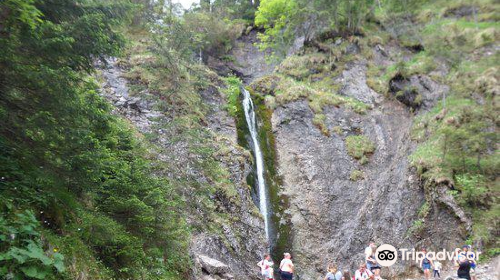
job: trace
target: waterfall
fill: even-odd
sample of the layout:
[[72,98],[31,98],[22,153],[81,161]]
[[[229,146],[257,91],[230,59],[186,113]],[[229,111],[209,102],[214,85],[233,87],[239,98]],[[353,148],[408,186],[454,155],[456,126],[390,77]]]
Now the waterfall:
[[247,125],[250,133],[253,145],[253,150],[256,163],[256,169],[258,186],[259,206],[261,214],[264,216],[265,230],[266,236],[268,240],[270,240],[269,229],[268,198],[267,188],[266,186],[264,174],[264,163],[263,158],[262,151],[260,147],[258,136],[258,130],[257,126],[255,110],[254,105],[249,92],[246,89],[242,88],[242,91],[244,95],[243,103],[243,107],[245,115]]

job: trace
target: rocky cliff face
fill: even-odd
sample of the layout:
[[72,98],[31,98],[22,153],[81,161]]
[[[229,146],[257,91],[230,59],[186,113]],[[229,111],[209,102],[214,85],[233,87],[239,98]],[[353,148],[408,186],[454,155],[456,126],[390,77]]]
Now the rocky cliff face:
[[[161,110],[157,99],[147,89],[138,94],[132,94],[129,89],[131,82],[124,77],[127,70],[126,62],[124,68],[116,59],[110,59],[107,66],[101,65],[101,72],[103,88],[102,93],[115,107],[115,112],[125,118],[150,140],[152,153],[158,160],[168,166],[168,174],[158,174],[170,178],[174,184],[178,184],[179,188],[186,200],[188,221],[194,229],[190,238],[190,254],[194,262],[192,279],[258,279],[258,271],[255,267],[265,249],[263,221],[251,198],[250,189],[246,183],[246,177],[251,167],[249,154],[237,145],[234,121],[223,108],[225,100],[221,92],[214,86],[210,86],[198,93],[206,106],[205,122],[203,127],[196,129],[202,136],[193,143],[180,130],[178,126],[172,125],[176,122],[174,109]],[[214,179],[205,172],[200,163],[200,149],[207,149],[215,151],[210,156],[218,163],[224,174],[229,174],[228,188],[236,192],[229,195],[219,189],[209,193],[207,198],[211,203],[203,202],[203,196],[199,188],[204,185],[215,185]]]
[[[424,246],[434,249],[453,248],[462,242],[469,222],[443,187],[439,199],[427,199],[423,186],[408,163],[408,157],[416,147],[409,136],[415,114],[432,106],[448,89],[425,76],[415,76],[390,81],[389,89],[394,92],[404,92],[393,98],[382,97],[366,85],[366,61],[361,60],[348,63],[335,79],[340,86],[338,93],[365,103],[371,108],[363,115],[343,106],[324,106],[323,111],[325,128],[332,133],[327,137],[313,122],[315,115],[306,97],[277,105],[272,114],[272,130],[276,143],[276,166],[282,183],[281,190],[290,203],[287,213],[293,237],[292,251],[299,279],[320,279],[328,263],[333,261],[341,268],[354,270],[363,260],[363,251],[371,239],[380,244],[388,243],[400,248],[417,248]],[[152,140],[158,158],[172,166],[167,176],[183,186],[191,224],[195,229],[190,240],[190,250],[195,264],[193,279],[258,279],[258,273],[254,266],[266,248],[262,219],[259,215],[245,180],[251,168],[250,153],[237,145],[234,121],[223,108],[225,101],[217,87],[211,86],[199,92],[200,97],[207,107],[204,123],[202,147],[210,146],[216,150],[213,156],[229,174],[236,193],[231,196],[217,191],[209,196],[213,208],[207,208],[199,198],[196,187],[184,181],[193,181],[199,184],[213,184],[212,180],[197,164],[200,156],[189,142],[179,138],[182,132],[170,128],[175,116],[170,109],[162,112],[146,90],[142,96],[130,96],[127,86],[128,81],[122,77],[123,70],[112,60],[110,66],[103,70],[105,96],[115,105],[117,113],[127,118]],[[255,48],[255,31],[240,39],[232,53],[235,62],[224,62],[214,58],[208,58],[208,65],[221,74],[236,73],[247,83],[271,73],[275,66],[264,63],[264,55]],[[364,165],[349,155],[346,138],[364,134],[376,147]],[[389,46],[376,46],[373,59],[377,64],[390,65],[393,52],[401,51]],[[401,264],[383,270],[383,276],[395,279],[416,272],[409,264]],[[425,212],[426,226],[415,232],[415,222],[422,216],[422,208],[427,208]],[[405,92],[407,88],[416,89],[421,95],[418,103],[412,91]]]
[[[342,108],[331,107],[326,110],[327,126],[331,129],[337,126],[343,129],[341,133],[326,137],[312,123],[313,114],[305,101],[297,101],[278,108],[273,115],[273,127],[275,131],[279,158],[279,171],[283,178],[283,192],[290,198],[292,221],[295,241],[293,246],[299,273],[305,279],[316,279],[330,260],[344,268],[354,269],[364,258],[363,251],[369,240],[374,240],[379,244],[388,243],[400,248],[414,248],[420,244],[408,236],[413,222],[418,218],[419,209],[425,202],[423,192],[415,175],[409,167],[407,158],[413,146],[408,137],[412,119],[406,108],[392,102],[382,105],[362,116]],[[376,150],[369,163],[363,166],[348,155],[343,137],[358,134],[360,130],[376,145]],[[433,236],[447,236],[446,240],[441,238],[433,240],[442,243],[432,245],[450,247],[458,242],[455,232],[456,222],[452,215],[442,215],[439,219],[439,227],[434,228]],[[349,178],[354,170],[360,170],[364,173],[363,178],[356,182]],[[392,268],[391,274],[403,272],[404,267]]]
[[[394,98],[389,98],[379,95],[366,85],[366,60],[348,63],[335,79],[341,95],[351,97],[372,107],[366,114],[359,114],[350,109],[340,106],[326,106],[323,111],[326,129],[336,132],[327,137],[314,123],[314,114],[306,97],[277,106],[272,113],[272,131],[275,137],[277,154],[276,164],[283,183],[282,192],[289,200],[290,206],[287,212],[291,217],[293,240],[292,249],[299,279],[322,279],[327,264],[332,261],[341,268],[353,271],[364,259],[363,252],[369,241],[373,240],[379,244],[387,243],[399,248],[455,248],[463,241],[467,221],[463,220],[459,210],[452,199],[447,204],[444,192],[441,200],[426,205],[425,191],[414,170],[409,166],[408,157],[416,147],[409,135],[416,110],[428,110],[448,88],[435,82],[427,76],[413,76],[409,79],[393,80],[390,85],[395,94],[411,87],[420,94],[418,105],[412,92],[405,93]],[[349,155],[346,145],[346,137],[364,134],[376,147],[367,164],[363,164]],[[416,264],[401,263],[383,271],[383,277],[397,278],[417,272]],[[394,52],[401,52],[399,48],[376,46],[373,59],[378,64],[392,65],[391,56]],[[244,61],[261,59],[248,50],[243,56],[240,50],[233,52],[242,65],[259,65],[255,62]],[[423,214],[426,218],[426,226],[415,233],[415,223]],[[249,81],[252,76],[248,73],[243,75]],[[263,72],[269,73],[269,68],[262,68]],[[352,178],[355,171],[359,176]],[[422,208],[430,208],[423,213]]]

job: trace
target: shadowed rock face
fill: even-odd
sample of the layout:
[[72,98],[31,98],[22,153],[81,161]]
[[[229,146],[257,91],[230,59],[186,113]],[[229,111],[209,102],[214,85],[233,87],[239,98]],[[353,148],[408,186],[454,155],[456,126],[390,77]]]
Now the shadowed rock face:
[[443,97],[449,90],[449,86],[441,85],[435,82],[426,75],[414,75],[409,78],[406,78],[400,75],[396,75],[389,83],[389,89],[398,101],[413,109],[420,109],[418,108],[430,109],[436,103],[438,99]]

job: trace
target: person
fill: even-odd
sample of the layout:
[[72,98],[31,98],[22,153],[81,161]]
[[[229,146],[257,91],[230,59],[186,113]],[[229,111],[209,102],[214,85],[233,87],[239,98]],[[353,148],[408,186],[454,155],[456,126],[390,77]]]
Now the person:
[[335,276],[336,270],[337,270],[333,264],[329,264],[327,268],[327,273],[324,279],[325,280],[336,280]]
[[369,269],[368,271],[367,267],[365,263],[362,263],[359,267],[359,268],[355,273],[355,280],[365,280],[370,279],[373,275],[373,274]]
[[352,278],[350,273],[349,270],[344,270],[342,278],[342,280],[353,280],[350,278]]
[[375,257],[376,247],[376,245],[374,241],[370,241],[369,245],[365,250],[365,255],[366,265],[368,269],[369,270],[374,273],[375,278],[379,278],[380,274],[380,270],[381,268],[378,264]]
[[[476,266],[476,262],[475,260],[471,258],[471,259],[468,258],[471,267],[470,272],[470,276],[472,280],[476,280],[476,272],[475,274]],[[470,245],[465,245],[464,248],[466,249],[464,249],[466,256],[467,257],[471,256],[472,258],[472,256],[467,254],[472,253],[472,246]]]
[[284,259],[281,261],[279,269],[280,269],[280,273],[281,277],[282,280],[291,280],[293,279],[293,275],[294,267],[293,263],[291,259],[291,255],[288,253],[284,253]]
[[436,260],[434,263],[434,272],[433,277],[436,278],[436,275],[439,279],[440,277],[441,279],[440,272],[442,268],[442,264],[438,261]]
[[337,272],[335,274],[335,280],[341,280],[343,275],[341,269],[337,269]]
[[471,265],[467,258],[463,255],[459,255],[458,258],[458,264],[457,274],[458,278],[464,279],[471,280],[470,269],[471,269]]
[[273,267],[272,269],[273,263],[269,254],[265,254],[262,260],[257,264],[261,269],[261,274],[264,280],[273,280]]
[[425,248],[420,251],[425,255],[424,257],[420,262],[420,266],[424,272],[425,279],[428,280],[430,279],[430,270],[433,265],[431,260],[427,258],[427,252]]

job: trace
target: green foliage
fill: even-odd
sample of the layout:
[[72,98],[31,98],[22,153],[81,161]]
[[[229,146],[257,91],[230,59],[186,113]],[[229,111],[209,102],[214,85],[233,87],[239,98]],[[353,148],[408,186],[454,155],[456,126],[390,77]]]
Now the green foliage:
[[[1,214],[0,219],[0,276],[13,279],[53,279],[57,276],[61,277],[62,273],[65,271],[64,258],[54,247],[52,252],[43,249],[40,226],[32,211],[16,212],[9,210]],[[3,210],[6,210],[13,205],[6,204]]]
[[249,24],[252,23],[255,16],[256,7],[259,3],[259,1],[232,0],[231,0],[215,0],[211,1],[201,1],[202,11],[207,12],[209,11],[214,14],[221,18],[232,20],[243,20]]
[[245,25],[243,22],[236,20],[225,20],[216,14],[206,13],[189,13],[184,16],[184,23],[188,32],[190,32],[193,39],[190,43],[190,45],[195,51],[200,50],[214,56],[220,56],[228,52],[232,47],[234,42],[243,32]]
[[[183,13],[179,7],[179,3],[166,2],[150,3],[155,8],[150,12],[155,15],[155,19],[147,23],[153,32],[147,34],[146,36],[151,38],[154,44],[148,48],[159,58],[155,63],[166,68],[170,74],[174,76],[170,80],[178,79],[198,69],[193,69],[193,64],[196,62],[200,63],[207,60],[209,56],[214,57],[220,57],[226,55],[228,51],[232,48],[235,41],[244,31],[246,27],[246,21],[240,18],[234,18],[234,3],[228,3],[224,0],[212,2],[213,10],[207,9],[193,9],[180,16],[178,15]],[[176,87],[179,88],[180,81],[177,81]]]
[[487,181],[485,177],[481,175],[475,175],[461,174],[456,176],[456,184],[460,192],[461,200],[464,204],[473,206],[477,207],[483,205],[486,200],[487,202],[488,190],[487,185]]
[[366,136],[362,135],[351,135],[346,137],[345,142],[348,154],[354,158],[361,161],[365,163],[367,162],[367,158],[375,151],[375,146],[372,141],[369,140]]
[[412,226],[408,229],[407,234],[408,235],[412,235],[417,236],[422,232],[425,227],[425,224],[423,219],[418,219],[413,222]]
[[429,213],[430,209],[430,206],[428,202],[425,202],[420,208],[418,213],[418,217],[421,219],[425,219]]
[[272,48],[275,55],[283,55],[285,50],[291,43],[294,37],[293,31],[294,23],[293,18],[298,8],[295,0],[290,1],[288,0],[262,0],[255,15],[255,25],[259,27],[265,28],[265,32],[258,35],[261,42],[260,46],[262,50]]
[[353,170],[350,174],[350,178],[349,178],[350,180],[355,182],[360,180],[364,179],[364,175],[363,171],[359,170]]
[[290,76],[295,79],[300,80],[304,80],[316,73],[327,72],[333,65],[329,63],[328,58],[325,54],[321,53],[313,53],[299,56],[297,55],[293,55],[286,58],[279,66],[277,70],[280,73]]
[[239,102],[239,98],[241,91],[242,83],[240,79],[234,76],[231,76],[224,79],[226,85],[226,89],[224,90],[227,100],[226,110],[228,111],[230,115],[234,117],[238,114]]
[[255,25],[264,28],[265,32],[260,35],[261,43],[260,45],[261,49],[265,49],[272,48],[274,56],[284,57],[288,49],[296,38],[302,35],[309,40],[311,35],[332,30],[332,29],[344,34],[351,34],[358,31],[367,18],[371,17],[371,12],[376,1],[352,0],[337,0],[333,1],[317,0],[312,1],[298,0],[291,1],[281,0],[262,0],[255,17]]
[[[189,233],[182,216],[177,210],[181,202],[170,183],[156,177],[153,161],[146,159],[147,151],[134,130],[112,114],[110,106],[98,95],[99,87],[89,76],[96,58],[117,54],[123,43],[122,36],[115,31],[128,17],[128,4],[119,2],[95,1],[10,1],[1,4],[2,29],[7,31],[0,39],[2,51],[0,55],[1,81],[0,112],[3,122],[0,132],[0,169],[2,174],[0,198],[14,214],[2,218],[2,231],[18,231],[21,236],[11,241],[4,239],[1,246],[3,262],[1,270],[38,279],[51,279],[66,269],[66,276],[74,279],[78,273],[68,262],[75,258],[81,268],[86,266],[104,270],[100,272],[91,273],[97,278],[111,274],[113,278],[140,278],[157,279],[169,275],[184,275],[189,268],[186,237]],[[41,244],[40,220],[51,237],[48,244]],[[47,253],[45,248],[50,248],[58,243],[62,253]],[[71,249],[70,240],[89,254],[81,254]],[[97,259],[103,266],[83,265]],[[23,210],[31,210],[40,214],[37,218]],[[21,216],[14,213],[26,213]]]
[[[496,126],[495,100],[492,93],[496,91],[497,78],[492,73],[497,72],[498,54],[482,55],[481,48],[488,47],[493,41],[498,40],[498,22],[486,20],[489,12],[497,10],[498,6],[493,5],[489,0],[472,2],[477,9],[476,21],[473,17],[462,17],[454,13],[464,4],[459,2],[449,3],[441,1],[430,2],[419,10],[415,10],[423,27],[418,32],[425,49],[425,56],[420,54],[411,60],[434,60],[451,68],[447,76],[439,78],[451,87],[446,100],[442,100],[429,112],[416,118],[411,137],[421,143],[409,159],[426,183],[426,190],[431,193],[436,185],[446,183],[454,189],[449,191],[457,201],[472,218],[474,223],[471,237],[474,242],[481,242],[486,247],[498,248],[494,228],[500,221],[495,216],[498,211],[498,185],[496,181],[496,175],[499,165],[497,153],[493,143],[497,142]],[[433,69],[410,64],[406,69],[409,74],[429,72]]]

